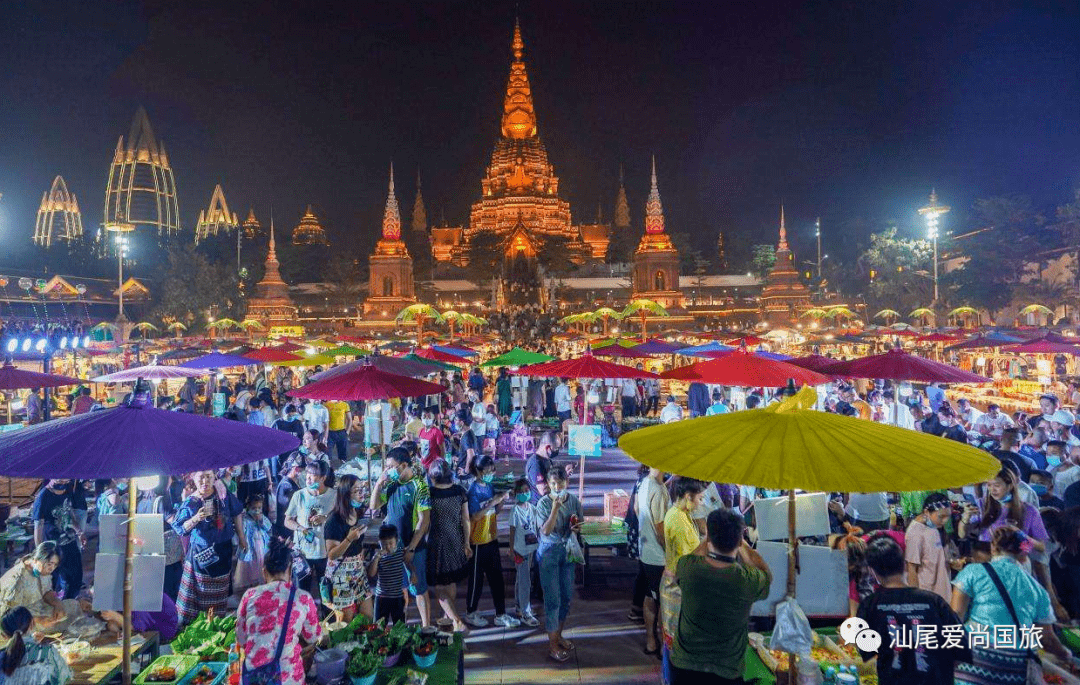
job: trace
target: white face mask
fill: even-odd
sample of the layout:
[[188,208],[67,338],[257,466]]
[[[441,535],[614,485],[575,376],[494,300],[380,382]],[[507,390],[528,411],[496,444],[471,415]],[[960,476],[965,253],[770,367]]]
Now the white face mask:
[[422,420],[422,424],[426,427],[431,427],[433,424],[433,419],[427,418],[423,419]]

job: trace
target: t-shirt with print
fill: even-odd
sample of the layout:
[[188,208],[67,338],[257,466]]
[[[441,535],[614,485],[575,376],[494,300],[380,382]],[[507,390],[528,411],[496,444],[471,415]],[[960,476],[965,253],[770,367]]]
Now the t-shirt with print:
[[[493,506],[478,520],[473,523],[471,527],[470,543],[474,545],[480,545],[488,543],[496,539],[496,513]],[[468,506],[470,518],[481,511],[482,505],[494,497],[494,491],[492,486],[479,480],[474,480],[468,490]]]
[[538,538],[539,524],[537,520],[538,516],[536,507],[530,502],[516,504],[513,508],[511,514],[510,525],[514,532],[514,538],[512,542],[512,548],[514,552],[522,556],[527,556],[535,552],[538,547]]
[[[344,541],[352,527],[347,522],[343,517],[336,512],[330,514],[323,527],[324,539],[329,540]],[[364,538],[360,536],[350,544],[347,550],[338,558],[350,558],[358,556],[363,553]]]
[[[961,621],[948,603],[936,593],[911,587],[895,588],[881,587],[860,603],[857,615],[882,636],[882,646],[876,653],[859,650],[865,660],[878,656],[877,671],[881,685],[945,685],[953,683],[953,663],[958,658],[966,658],[966,649],[943,648],[949,634],[942,631],[943,626],[959,626]],[[935,649],[924,644],[917,648],[899,646],[915,644],[915,633],[917,629],[922,636],[928,628],[933,632]],[[960,635],[962,643],[967,642]]]
[[542,530],[543,525],[550,517],[553,507],[553,501],[550,494],[542,497],[537,505],[537,520],[541,527],[540,541],[545,550],[552,545],[565,543],[571,534],[570,519],[576,515],[578,522],[583,521],[583,514],[580,502],[574,495],[565,491],[561,496],[565,498],[556,516],[554,525],[550,534],[544,534]]
[[72,530],[75,524],[74,507],[71,493],[67,490],[59,495],[47,487],[41,489],[35,498],[32,510],[32,521],[43,521],[44,531],[44,539],[55,541],[62,545],[70,543],[76,538]]
[[915,519],[908,527],[905,534],[905,558],[907,562],[918,565],[917,578],[919,588],[933,592],[946,601],[951,599],[952,594],[949,568],[939,529],[935,528]]
[[421,462],[426,470],[433,464],[444,457],[444,449],[445,437],[441,429],[436,426],[430,426],[421,428],[418,434],[418,445]]
[[[419,512],[431,510],[430,490],[422,478],[417,477],[406,483],[394,482],[390,483],[384,488],[381,497],[388,507],[385,521],[398,527],[400,544],[410,547],[415,528],[419,520]],[[413,547],[418,550],[425,549],[427,544],[425,539]]]
[[666,513],[670,506],[670,496],[666,487],[650,477],[646,477],[641,483],[638,490],[636,505],[639,524],[639,558],[642,563],[654,566],[663,566],[665,562],[664,548],[657,536],[654,524],[663,522]]
[[271,662],[275,653],[282,625],[287,630],[285,644],[280,661],[281,685],[304,685],[305,676],[300,646],[300,638],[309,643],[316,643],[322,636],[324,628],[319,619],[318,609],[312,597],[305,591],[297,588],[287,625],[285,616],[291,587],[288,583],[277,581],[250,588],[241,598],[237,611],[236,636],[245,657],[245,667],[251,669],[260,667]]
[[329,488],[322,494],[318,494],[305,487],[295,492],[292,497],[286,513],[286,518],[295,518],[303,530],[295,530],[293,536],[295,549],[306,559],[322,559],[327,557],[323,526],[315,526],[309,521],[312,515],[329,516],[333,509],[336,497],[336,490]]

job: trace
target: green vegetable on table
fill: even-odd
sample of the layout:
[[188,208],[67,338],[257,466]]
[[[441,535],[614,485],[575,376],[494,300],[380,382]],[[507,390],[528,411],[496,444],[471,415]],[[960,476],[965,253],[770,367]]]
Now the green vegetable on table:
[[236,616],[216,616],[210,619],[201,613],[196,620],[184,628],[170,644],[174,652],[196,656],[203,661],[227,661],[229,647],[236,641],[235,627],[236,623]]
[[381,666],[384,658],[373,651],[359,649],[352,652],[347,663],[346,670],[347,675],[358,678],[368,676]]

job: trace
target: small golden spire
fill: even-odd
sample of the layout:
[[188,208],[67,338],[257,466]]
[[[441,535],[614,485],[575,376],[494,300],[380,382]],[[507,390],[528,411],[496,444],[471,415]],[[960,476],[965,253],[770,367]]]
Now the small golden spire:
[[516,61],[521,61],[523,55],[524,45],[521,34],[519,18],[518,20],[516,17],[513,35],[512,46],[513,53]]
[[514,56],[507,84],[501,128],[504,137],[514,139],[523,139],[537,136],[537,127],[530,86],[524,63],[521,61],[524,45],[521,37],[520,24],[516,21],[512,45]]

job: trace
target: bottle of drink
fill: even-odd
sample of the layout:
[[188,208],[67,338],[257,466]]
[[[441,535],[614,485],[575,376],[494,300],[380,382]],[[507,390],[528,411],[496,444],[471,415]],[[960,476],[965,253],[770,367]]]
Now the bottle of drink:
[[238,674],[241,672],[240,663],[240,657],[238,644],[234,642],[229,648],[228,657],[228,665],[227,672],[230,674]]
[[827,685],[835,685],[836,681],[837,670],[836,667],[828,666],[825,671],[825,675],[824,682]]

